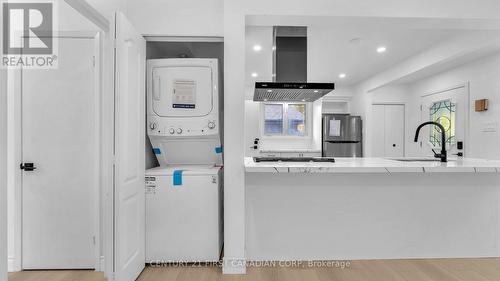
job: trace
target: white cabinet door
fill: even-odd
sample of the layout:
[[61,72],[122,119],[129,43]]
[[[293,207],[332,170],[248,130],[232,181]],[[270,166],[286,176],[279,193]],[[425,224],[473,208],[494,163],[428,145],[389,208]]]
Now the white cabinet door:
[[96,104],[98,97],[94,91],[94,74],[93,59],[96,42],[91,38],[59,37],[59,65],[57,69],[49,70],[22,70],[22,156],[24,163],[34,163],[36,170],[24,169],[22,179],[22,269],[64,269],[95,268],[96,262],[94,243],[98,185],[98,108]]
[[139,34],[121,13],[116,13],[116,21],[115,86],[115,205],[115,235],[114,239],[115,255],[115,279],[121,281],[128,281],[135,280],[145,267],[145,184],[144,180],[145,166],[145,140],[144,136],[145,128],[145,52],[146,46],[144,38]]
[[373,105],[372,108],[372,153],[374,157],[385,157],[385,146],[386,148],[385,141],[385,105]]
[[405,125],[405,110],[404,105],[385,105],[385,157],[404,157],[404,147]]
[[405,106],[401,104],[377,104],[372,106],[372,123],[373,128],[372,133],[372,153],[374,157],[404,157],[405,151],[404,152],[405,140]]

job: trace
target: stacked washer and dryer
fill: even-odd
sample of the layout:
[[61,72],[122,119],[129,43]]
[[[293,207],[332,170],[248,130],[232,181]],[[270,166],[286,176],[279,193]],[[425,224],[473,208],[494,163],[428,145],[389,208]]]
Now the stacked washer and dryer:
[[218,73],[218,59],[183,59],[153,59],[147,61],[147,133],[160,166],[146,171],[146,262],[151,263],[180,262],[210,262],[219,260],[223,242],[223,216],[222,207],[223,189],[222,178],[221,113],[219,103],[223,99],[219,96]]

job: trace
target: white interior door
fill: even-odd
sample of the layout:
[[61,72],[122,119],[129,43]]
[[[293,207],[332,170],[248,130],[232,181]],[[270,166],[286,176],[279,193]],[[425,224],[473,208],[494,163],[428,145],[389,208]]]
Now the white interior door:
[[145,166],[145,82],[146,46],[144,38],[139,34],[121,13],[116,13],[115,87],[115,212],[114,216],[115,220],[115,276],[118,281],[135,280],[145,267],[145,184],[144,180]]
[[372,106],[373,130],[372,138],[373,140],[372,147],[373,157],[404,157],[405,153],[405,106],[401,104],[376,104]]
[[[446,131],[448,156],[458,153],[457,142],[464,142],[466,138],[468,113],[468,87],[464,85],[422,97],[421,118],[421,122],[432,121],[436,121],[444,126]],[[441,148],[441,139],[436,126],[429,126],[421,130],[419,139],[420,141],[421,155],[426,156],[433,155],[431,148],[439,152]],[[465,142],[461,151],[465,155],[467,144]]]
[[385,157],[385,147],[386,149],[385,140],[385,105],[377,104],[372,106],[372,136],[372,153],[374,157]]
[[96,214],[96,193],[98,189],[98,135],[96,96],[94,89],[94,74],[93,59],[95,48],[95,41],[91,38],[59,37],[58,69],[51,70],[26,70],[22,72],[22,153],[23,163],[33,163],[36,170],[24,169],[22,180],[22,269],[64,269],[95,268],[96,257],[94,250]]
[[405,105],[393,104],[395,105],[385,105],[385,151],[386,157],[404,157],[405,139]]

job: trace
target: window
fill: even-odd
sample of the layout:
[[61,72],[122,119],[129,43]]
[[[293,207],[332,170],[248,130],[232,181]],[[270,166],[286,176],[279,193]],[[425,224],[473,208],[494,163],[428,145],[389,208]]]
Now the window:
[[287,115],[288,131],[288,135],[297,136],[304,136],[305,134],[305,118],[306,108],[305,104],[288,104]]
[[[456,144],[455,131],[455,124],[456,104],[451,102],[450,100],[446,100],[433,103],[431,107],[429,112],[430,116],[430,120],[436,122],[440,124],[445,128],[446,140],[446,144],[449,146]],[[432,145],[436,147],[440,146],[441,138],[441,133],[438,127],[434,126],[431,126],[430,130],[430,136],[429,140]]]
[[265,135],[283,135],[283,104],[266,104],[264,108],[265,108],[264,119],[264,131]]
[[270,103],[263,105],[264,109],[264,135],[269,136],[307,136],[306,116],[307,114],[306,103],[299,104],[295,103]]

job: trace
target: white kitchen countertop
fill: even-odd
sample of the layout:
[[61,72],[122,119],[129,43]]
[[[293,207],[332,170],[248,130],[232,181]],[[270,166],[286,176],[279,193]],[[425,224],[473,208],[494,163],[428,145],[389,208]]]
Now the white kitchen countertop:
[[500,173],[500,161],[466,158],[459,159],[451,157],[447,163],[442,163],[438,161],[426,161],[406,162],[383,158],[335,158],[336,163],[318,162],[265,162],[255,163],[252,157],[245,157],[245,171],[252,173],[420,173],[443,172],[474,173]]
[[321,149],[263,149],[259,151],[262,153],[320,153],[322,152]]

